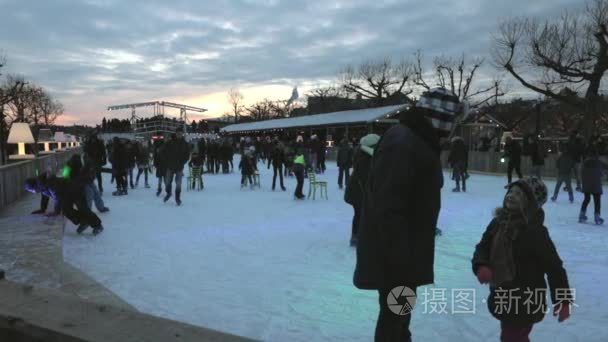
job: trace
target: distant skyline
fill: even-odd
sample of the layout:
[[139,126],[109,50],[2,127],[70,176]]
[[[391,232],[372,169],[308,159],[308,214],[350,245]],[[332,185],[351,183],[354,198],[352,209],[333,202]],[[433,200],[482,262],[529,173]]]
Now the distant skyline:
[[[578,0],[517,0],[495,2],[482,0],[402,1],[396,0],[374,1],[352,0],[322,1],[285,1],[273,0],[209,1],[183,0],[179,1],[59,0],[0,0],[0,55],[6,56],[7,64],[2,72],[21,75],[43,87],[64,104],[66,110],[59,124],[99,124],[103,116],[126,118],[130,112],[105,112],[108,105],[159,100],[172,101],[208,109],[204,117],[218,117],[230,110],[226,98],[227,91],[233,87],[240,88],[246,105],[266,98],[288,100],[293,86],[298,86],[301,97],[310,89],[333,81],[342,67],[375,58],[391,57],[396,60],[412,56],[420,48],[430,63],[436,55],[458,56],[462,54],[485,57],[486,62],[479,79],[490,78],[499,72],[491,66],[490,51],[492,36],[501,20],[515,16],[555,16],[565,9],[581,9],[585,2]],[[514,85],[515,95],[520,87],[507,75],[504,79]],[[193,114],[191,120],[204,118]]]

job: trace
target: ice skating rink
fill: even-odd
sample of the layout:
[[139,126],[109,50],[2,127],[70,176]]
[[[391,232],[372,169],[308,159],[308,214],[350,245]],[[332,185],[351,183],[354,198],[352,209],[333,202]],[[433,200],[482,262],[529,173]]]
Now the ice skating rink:
[[[151,179],[152,189],[145,189],[141,179],[139,189],[129,190],[129,196],[112,197],[108,174],[104,177],[104,199],[111,212],[101,215],[106,231],[94,238],[89,230],[80,237],[70,223],[66,228],[64,243],[65,259],[91,276],[143,312],[266,341],[372,341],[378,307],[377,292],[358,290],[351,284],[356,251],[348,246],[353,208],[343,202],[343,192],[338,189],[336,163],[328,163],[329,170],[319,178],[329,181],[329,200],[293,201],[295,178],[286,178],[287,192],[271,191],[271,171],[260,165],[262,189],[240,190],[240,172],[227,175],[205,175],[205,191],[187,191],[184,182],[181,208],[171,199],[167,204],[155,196],[156,179]],[[453,185],[446,172],[439,225],[444,234],[436,241],[435,284],[418,289],[418,304],[412,323],[413,338],[418,341],[499,341],[499,323],[489,313],[484,302],[489,288],[478,284],[471,270],[470,260],[475,246],[490,220],[493,209],[503,201],[505,177],[471,175],[467,193],[451,193]],[[560,325],[549,313],[542,323],[535,326],[531,336],[532,341],[607,341],[608,299],[608,226],[582,225],[577,222],[582,195],[577,192],[575,204],[570,204],[562,191],[556,203],[545,204],[546,224],[568,272],[571,286],[575,288],[577,301],[570,320]],[[475,303],[455,301],[461,290],[474,291]],[[553,192],[554,182],[548,181],[548,189]]]

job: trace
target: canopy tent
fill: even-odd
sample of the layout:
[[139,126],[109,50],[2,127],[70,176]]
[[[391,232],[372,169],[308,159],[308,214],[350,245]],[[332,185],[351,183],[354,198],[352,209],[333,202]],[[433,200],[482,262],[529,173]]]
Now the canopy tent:
[[236,124],[230,125],[223,128],[221,132],[230,133],[240,133],[256,131],[263,131],[281,129],[287,129],[308,127],[331,126],[341,126],[357,124],[367,124],[377,122],[393,122],[392,117],[401,111],[407,109],[407,105],[395,105],[391,106],[344,111],[329,113],[294,117]]

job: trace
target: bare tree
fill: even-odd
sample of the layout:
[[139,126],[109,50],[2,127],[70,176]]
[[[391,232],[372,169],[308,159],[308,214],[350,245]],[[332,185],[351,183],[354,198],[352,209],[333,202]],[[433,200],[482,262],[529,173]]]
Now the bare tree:
[[413,91],[410,86],[414,70],[410,62],[403,60],[399,64],[394,64],[389,57],[384,59],[375,61],[368,61],[363,63],[357,67],[347,66],[340,74],[340,84],[347,94],[352,95],[360,96],[374,101],[376,105],[381,106],[385,104],[387,98],[400,95],[404,97],[409,103],[413,101],[408,97]]
[[242,113],[244,109],[244,107],[242,103],[244,98],[244,97],[240,91],[236,88],[231,88],[229,92],[228,93],[228,101],[231,105],[232,113],[234,116],[234,122],[237,123],[239,117]]
[[[497,65],[507,71],[525,87],[545,96],[567,104],[584,108],[582,127],[586,136],[590,136],[596,129],[595,124],[598,119],[598,110],[601,82],[608,68],[608,0],[589,0],[585,10],[573,14],[565,12],[560,18],[542,21],[530,18],[519,18],[507,20],[500,25],[498,33],[495,37],[493,55]],[[563,92],[567,88],[573,90],[575,95],[570,92]],[[530,68],[532,72],[526,73],[526,67]]]
[[64,111],[64,107],[62,103],[54,99],[48,94],[44,93],[44,95],[41,99],[39,103],[39,107],[40,113],[42,119],[42,123],[46,126],[50,126],[54,124],[57,119],[62,115]]
[[[495,79],[491,84],[479,87],[474,86],[478,70],[483,64],[485,59],[479,58],[467,59],[464,53],[458,58],[442,56],[435,58],[433,62],[434,66],[434,72],[429,75],[425,73],[422,53],[419,49],[416,54],[416,62],[414,66],[414,84],[426,90],[436,87],[442,87],[451,91],[458,97],[461,102],[466,101],[470,108],[477,108],[489,103],[489,101],[505,95],[504,91],[501,87],[501,81]],[[433,82],[428,81],[429,78],[433,79]]]

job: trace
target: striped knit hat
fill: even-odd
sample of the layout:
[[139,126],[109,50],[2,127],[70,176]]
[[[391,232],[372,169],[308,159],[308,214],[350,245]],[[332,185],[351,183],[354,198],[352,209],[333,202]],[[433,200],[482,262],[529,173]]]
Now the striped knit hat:
[[456,117],[467,112],[466,104],[461,103],[456,95],[450,91],[444,88],[434,88],[423,93],[415,105],[418,108],[428,109],[425,114],[431,121],[435,128],[444,133],[450,133],[456,121]]

